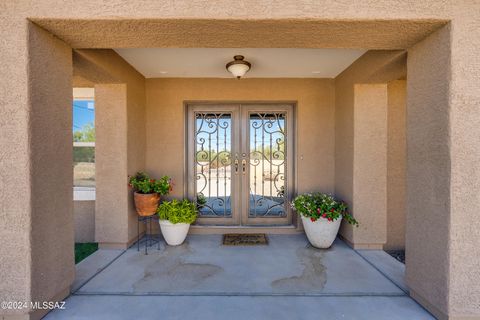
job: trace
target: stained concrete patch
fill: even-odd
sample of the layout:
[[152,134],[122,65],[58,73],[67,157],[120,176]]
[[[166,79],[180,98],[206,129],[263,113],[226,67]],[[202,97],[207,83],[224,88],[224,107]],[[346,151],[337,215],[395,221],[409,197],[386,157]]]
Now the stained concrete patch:
[[189,235],[185,244],[177,247],[170,247],[162,243],[160,250],[152,249],[147,256],[132,247],[110,265],[82,287],[76,294],[169,295],[269,295],[273,294],[286,295],[329,295],[333,294],[352,295],[406,295],[402,291],[360,256],[341,241],[337,240],[330,250],[321,250],[307,247],[308,241],[304,235],[269,235],[269,246],[221,246],[221,235]]
[[223,271],[223,268],[215,265],[204,263],[191,263],[185,262],[186,255],[193,254],[187,242],[180,246],[172,247],[167,246],[163,253],[152,263],[145,267],[144,276],[133,284],[132,288],[135,293],[154,292],[159,288],[172,292],[185,291],[197,287],[208,278],[213,276],[218,273]]
[[301,248],[297,250],[297,255],[300,261],[299,261],[304,267],[302,274],[298,276],[293,276],[276,280],[272,282],[272,287],[274,292],[279,292],[298,293],[322,290],[327,280],[326,268],[322,262],[323,252],[310,246],[305,247],[307,248]]

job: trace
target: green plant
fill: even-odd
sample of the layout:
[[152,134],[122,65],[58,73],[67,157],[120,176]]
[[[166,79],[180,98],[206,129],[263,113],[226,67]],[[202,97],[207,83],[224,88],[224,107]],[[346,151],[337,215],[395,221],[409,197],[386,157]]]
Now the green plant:
[[313,222],[321,218],[325,218],[329,221],[333,221],[343,217],[343,219],[354,226],[358,226],[360,224],[347,212],[347,205],[343,202],[336,200],[333,196],[322,193],[308,193],[297,196],[292,203],[292,207],[301,215],[308,218]]
[[197,196],[197,207],[200,208],[204,206],[207,202],[207,198],[201,193],[198,193]]
[[172,183],[171,179],[167,176],[163,176],[162,178],[158,179],[152,179],[144,172],[137,172],[136,176],[129,177],[129,186],[136,192],[143,194],[157,193],[161,195],[165,195],[169,194],[172,190]]
[[167,220],[173,224],[180,223],[185,223],[189,224],[193,223],[196,219],[197,215],[197,211],[196,204],[186,199],[181,201],[175,199],[171,201],[165,201],[158,207],[157,212],[160,220]]
[[95,127],[93,123],[87,123],[79,130],[74,131],[73,134],[73,141],[76,142],[95,142]]
[[98,243],[75,243],[75,262],[76,264],[83,260],[87,257],[94,253],[94,252],[98,250]]

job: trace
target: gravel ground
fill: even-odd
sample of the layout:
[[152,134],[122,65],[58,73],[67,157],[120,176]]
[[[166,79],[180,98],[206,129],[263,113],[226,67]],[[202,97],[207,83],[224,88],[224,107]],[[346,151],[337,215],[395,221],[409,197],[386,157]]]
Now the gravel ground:
[[403,250],[388,250],[387,253],[399,261],[403,263],[405,263],[405,251]]

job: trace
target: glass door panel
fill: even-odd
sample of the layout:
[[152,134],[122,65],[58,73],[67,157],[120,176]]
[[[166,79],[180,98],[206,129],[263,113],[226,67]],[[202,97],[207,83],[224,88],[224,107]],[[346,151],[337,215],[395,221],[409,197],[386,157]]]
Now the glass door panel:
[[190,199],[196,200],[199,212],[198,225],[263,225],[268,226],[292,224],[291,212],[289,204],[293,183],[291,167],[293,163],[293,159],[289,151],[291,147],[289,136],[292,132],[292,105],[255,105],[251,104],[239,105],[189,105],[188,112],[187,183],[187,194]]
[[232,115],[228,113],[213,113],[195,112],[195,188],[200,217],[231,217],[232,213],[231,192],[232,170],[231,142]]
[[286,147],[285,132],[285,113],[258,113],[257,112],[249,114],[249,134],[250,138],[249,145],[249,169],[250,173],[249,180],[249,209],[248,214],[249,218],[270,217],[285,217],[286,213],[285,188]]
[[242,224],[247,225],[262,225],[266,226],[287,225],[292,223],[291,209],[289,203],[291,194],[290,190],[293,190],[293,172],[292,168],[293,160],[291,153],[290,136],[293,132],[292,117],[293,110],[292,105],[271,104],[255,105],[242,105],[242,162],[244,156],[247,164],[247,169],[241,181],[242,189],[242,201],[243,207]]
[[188,160],[186,169],[187,179],[187,193],[189,198],[196,201],[199,214],[196,224],[205,225],[238,225],[240,221],[240,212],[238,196],[239,182],[234,171],[234,155],[239,153],[234,150],[239,147],[238,130],[238,105],[190,105],[188,109],[188,120],[187,124],[188,136],[187,156]]

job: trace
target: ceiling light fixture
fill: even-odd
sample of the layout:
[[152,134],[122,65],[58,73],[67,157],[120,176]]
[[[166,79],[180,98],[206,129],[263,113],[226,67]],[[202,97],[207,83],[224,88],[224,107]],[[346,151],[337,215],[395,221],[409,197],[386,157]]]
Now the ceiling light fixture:
[[244,60],[244,56],[240,55],[234,55],[234,60],[228,63],[227,62],[226,68],[232,75],[238,79],[242,77],[250,70],[251,66],[251,65],[248,61]]

